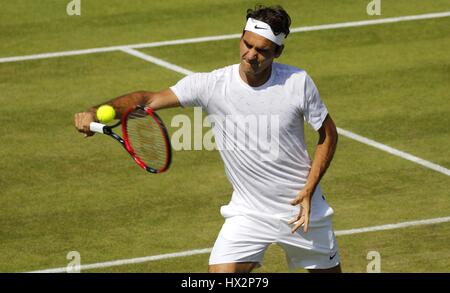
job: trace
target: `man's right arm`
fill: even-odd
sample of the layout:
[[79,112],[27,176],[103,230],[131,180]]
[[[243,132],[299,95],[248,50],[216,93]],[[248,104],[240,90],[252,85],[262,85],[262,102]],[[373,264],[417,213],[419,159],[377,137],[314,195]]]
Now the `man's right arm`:
[[[178,98],[170,89],[167,89],[159,92],[155,92],[139,91],[124,95],[101,104],[102,105],[107,104],[111,105],[116,111],[116,119],[120,119],[125,111],[130,108],[139,105],[144,105],[156,110],[167,108],[176,107],[180,105]],[[96,113],[97,109],[100,105],[97,105],[84,112],[76,113],[74,119],[74,123],[77,130],[85,134],[85,136],[90,136],[94,134],[89,129],[90,123],[96,121]]]

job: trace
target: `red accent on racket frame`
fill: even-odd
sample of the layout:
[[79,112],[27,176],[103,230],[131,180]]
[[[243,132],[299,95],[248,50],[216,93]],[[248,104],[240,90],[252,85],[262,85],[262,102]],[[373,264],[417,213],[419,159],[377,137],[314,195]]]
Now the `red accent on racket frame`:
[[152,108],[146,107],[141,107],[155,122],[157,124],[165,143],[165,150],[166,154],[164,167],[160,169],[155,169],[146,165],[139,157],[135,152],[130,143],[127,130],[127,125],[128,115],[137,108],[131,108],[123,115],[122,120],[122,131],[124,139],[126,149],[134,159],[138,165],[142,167],[143,169],[148,171],[152,173],[161,173],[167,171],[170,165],[171,160],[170,143],[170,139],[166,130],[160,119],[156,114]]

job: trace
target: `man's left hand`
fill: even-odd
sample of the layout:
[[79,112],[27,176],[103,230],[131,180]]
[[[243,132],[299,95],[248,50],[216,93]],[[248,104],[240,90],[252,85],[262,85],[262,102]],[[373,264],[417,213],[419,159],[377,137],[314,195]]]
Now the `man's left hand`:
[[293,227],[291,232],[294,233],[303,225],[303,231],[306,233],[308,230],[310,215],[311,201],[312,193],[304,189],[298,193],[296,198],[295,199],[291,201],[291,205],[300,205],[300,211],[297,217],[289,221],[288,224],[294,224],[294,227]]

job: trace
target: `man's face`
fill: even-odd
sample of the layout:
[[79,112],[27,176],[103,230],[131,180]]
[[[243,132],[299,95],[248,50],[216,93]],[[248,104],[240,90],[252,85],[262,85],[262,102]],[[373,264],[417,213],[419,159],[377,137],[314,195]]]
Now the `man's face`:
[[274,58],[278,58],[281,53],[281,50],[276,51],[276,44],[269,40],[255,33],[249,31],[245,31],[240,41],[240,56],[241,58],[240,67],[243,72],[248,75],[257,75],[269,68],[272,63]]

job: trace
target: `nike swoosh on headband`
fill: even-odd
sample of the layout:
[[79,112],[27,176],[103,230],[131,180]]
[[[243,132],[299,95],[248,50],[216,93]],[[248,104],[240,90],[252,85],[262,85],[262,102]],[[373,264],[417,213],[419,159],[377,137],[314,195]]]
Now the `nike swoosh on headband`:
[[276,35],[275,35],[270,26],[270,25],[262,21],[257,20],[252,18],[248,18],[247,22],[244,29],[246,31],[250,31],[255,33],[271,41],[280,46],[282,45],[284,40],[286,36],[284,33],[280,33]]
[[267,30],[267,28],[263,27],[259,27],[256,25],[253,27],[256,29],[262,29]]

